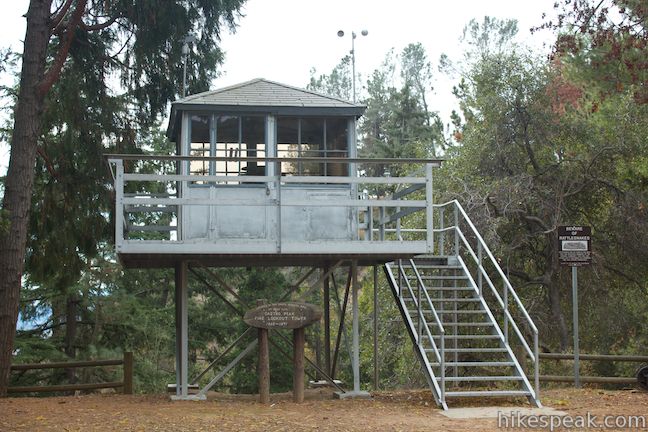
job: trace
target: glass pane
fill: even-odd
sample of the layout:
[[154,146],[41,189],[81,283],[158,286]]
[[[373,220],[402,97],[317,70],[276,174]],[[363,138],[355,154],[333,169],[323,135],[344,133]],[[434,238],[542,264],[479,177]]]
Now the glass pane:
[[[320,118],[305,118],[301,120],[301,143],[300,141],[301,152],[300,156],[305,157],[324,157],[324,119]],[[315,162],[303,162],[302,169],[303,175],[323,175],[323,163]]]
[[[298,141],[299,143],[298,127],[299,119],[290,117],[278,117],[277,122],[277,153],[278,157],[287,157],[294,158],[299,157],[300,154]],[[300,173],[299,166],[293,163],[282,162],[281,169],[283,175],[296,175]]]
[[[190,156],[205,157],[210,156],[209,120],[209,116],[192,115],[191,118],[191,124],[190,129],[191,133]],[[209,175],[209,161],[199,161],[190,161],[190,175]]]
[[218,161],[216,164],[216,173],[220,175],[237,175],[240,171],[240,161],[238,159],[241,155],[241,149],[239,137],[239,117],[227,116],[219,116],[216,121],[216,156],[232,158],[230,161]]
[[[348,158],[348,143],[347,139],[348,135],[347,129],[348,123],[347,119],[342,118],[338,119],[327,119],[326,124],[326,158]],[[326,175],[335,176],[348,176],[348,164],[344,163],[326,163]]]
[[[241,157],[265,157],[265,117],[242,117],[242,130]],[[265,175],[265,162],[241,162],[241,174],[246,175]]]

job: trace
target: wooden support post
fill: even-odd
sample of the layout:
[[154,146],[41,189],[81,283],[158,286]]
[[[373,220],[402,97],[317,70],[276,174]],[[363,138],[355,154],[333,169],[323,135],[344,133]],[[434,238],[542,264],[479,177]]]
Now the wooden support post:
[[124,352],[123,355],[123,384],[124,382],[123,391],[124,394],[133,395],[133,352]]
[[301,403],[304,399],[304,357],[305,335],[305,331],[304,327],[293,329],[293,343],[294,347],[293,360],[293,401],[296,403]]
[[268,404],[270,401],[270,377],[269,354],[268,329],[258,328],[258,376],[259,398],[259,402],[262,404]]

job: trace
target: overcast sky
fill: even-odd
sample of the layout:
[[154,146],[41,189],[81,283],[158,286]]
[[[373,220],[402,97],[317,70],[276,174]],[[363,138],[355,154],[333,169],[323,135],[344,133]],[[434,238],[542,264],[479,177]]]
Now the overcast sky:
[[[543,12],[552,14],[554,0],[460,0],[448,1],[426,0],[248,0],[243,10],[243,16],[235,34],[223,33],[221,46],[226,51],[226,59],[222,69],[223,75],[212,84],[213,89],[260,77],[304,88],[308,82],[311,68],[316,68],[319,73],[328,73],[351,48],[351,31],[357,32],[356,47],[357,72],[366,77],[378,66],[392,47],[398,53],[409,43],[422,42],[436,71],[440,54],[446,53],[455,58],[461,55],[459,40],[465,25],[472,17],[481,20],[486,15],[499,18],[513,18],[519,21],[520,39],[536,50],[541,50],[552,38],[546,31],[530,35],[529,28],[541,24]],[[10,46],[21,53],[25,29],[25,15],[28,0],[2,0],[0,7],[0,47]],[[452,80],[437,75],[436,90],[431,100],[431,108],[439,111],[445,120],[455,104],[451,96]],[[5,172],[8,161],[8,145],[0,142],[0,176]],[[337,36],[338,29],[347,34],[341,38]],[[362,30],[369,31],[366,37],[359,35]],[[7,83],[5,76],[1,82]]]

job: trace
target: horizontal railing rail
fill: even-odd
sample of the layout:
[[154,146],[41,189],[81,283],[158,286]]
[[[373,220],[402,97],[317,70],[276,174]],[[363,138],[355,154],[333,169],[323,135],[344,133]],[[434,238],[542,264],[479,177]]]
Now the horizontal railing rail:
[[[640,381],[639,376],[639,371],[636,376],[632,377],[610,376],[579,376],[579,381],[584,383],[601,384],[637,384],[643,389],[648,390],[644,381]],[[579,354],[579,360],[585,361],[614,362],[621,362],[648,363],[648,356],[644,355],[620,355],[598,354]],[[542,360],[559,361],[574,361],[574,353],[540,353],[538,357]],[[543,382],[552,382],[575,383],[575,376],[571,375],[540,375],[539,379]],[[648,366],[642,366],[647,368]]]
[[133,352],[124,352],[121,359],[58,362],[44,363],[18,364],[11,365],[11,371],[23,371],[49,369],[69,369],[90,367],[123,366],[123,375],[121,381],[90,383],[78,383],[54,385],[46,385],[14,386],[8,387],[8,393],[61,392],[83,390],[91,390],[123,387],[123,394],[133,394]]
[[[281,157],[229,157],[154,155],[118,155],[106,155],[114,180],[116,195],[116,243],[118,248],[130,242],[184,241],[181,216],[188,207],[228,208],[241,207],[245,213],[245,208],[256,207],[275,208],[273,230],[265,234],[268,245],[276,241],[279,252],[282,244],[282,208],[348,208],[355,219],[348,241],[396,242],[401,244],[401,250],[407,249],[399,238],[400,230],[393,231],[384,225],[386,220],[394,221],[398,224],[410,215],[421,213],[426,220],[432,217],[432,168],[440,166],[442,159],[336,158],[308,157],[293,158]],[[189,163],[197,162],[263,162],[262,175],[202,173],[189,172]],[[341,164],[348,164],[351,175],[283,175],[282,164],[307,162]],[[359,164],[421,165],[425,175],[381,176],[357,175]],[[323,187],[345,186],[349,192],[328,195],[321,199],[314,199],[291,192],[281,191]],[[266,194],[239,195],[226,192],[222,193],[190,192],[210,187],[223,187],[225,191],[234,186],[265,187]],[[423,230],[417,232],[417,244],[411,253],[425,253],[433,250],[433,232],[426,235]],[[169,162],[164,165],[167,172],[153,172],[147,162]],[[392,196],[375,192],[381,190],[390,190],[403,187],[403,193]],[[383,225],[384,229],[377,236],[374,227]],[[412,192],[424,190],[424,196],[413,196]],[[163,223],[150,222],[156,218],[161,220],[166,213]],[[432,220],[426,222],[428,228],[432,227]],[[217,243],[218,238],[209,240]],[[230,236],[227,241],[236,240]],[[157,232],[157,237],[150,235]]]

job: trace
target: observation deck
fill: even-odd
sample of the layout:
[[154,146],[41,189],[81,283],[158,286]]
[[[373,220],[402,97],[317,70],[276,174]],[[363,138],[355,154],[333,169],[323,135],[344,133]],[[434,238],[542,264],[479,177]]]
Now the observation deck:
[[115,241],[119,258],[128,267],[167,267],[183,260],[190,260],[213,266],[298,265],[316,265],[342,259],[353,259],[363,264],[384,262],[433,252],[432,181],[433,168],[440,165],[440,160],[402,159],[362,159],[357,156],[356,123],[366,107],[332,97],[262,79],[258,79],[230,87],[190,96],[173,103],[167,134],[176,147],[176,155],[108,155],[116,192]]
[[[338,260],[354,259],[363,264],[376,264],[433,252],[432,173],[441,161],[406,159],[369,159],[347,158],[334,160],[336,165],[349,165],[348,172],[357,172],[357,166],[402,166],[421,174],[400,176],[350,176],[286,175],[280,172],[279,165],[318,164],[323,165],[332,163],[328,158],[280,158],[108,155],[114,177],[116,197],[116,225],[115,242],[119,258],[126,267],[169,267],[181,260],[190,260],[213,266],[294,265],[315,265]],[[183,168],[193,163],[261,163],[273,168],[274,175],[182,174]],[[167,172],[149,173],[151,166],[165,166]]]

